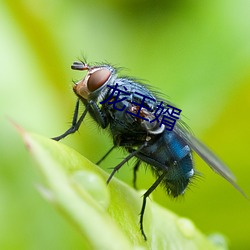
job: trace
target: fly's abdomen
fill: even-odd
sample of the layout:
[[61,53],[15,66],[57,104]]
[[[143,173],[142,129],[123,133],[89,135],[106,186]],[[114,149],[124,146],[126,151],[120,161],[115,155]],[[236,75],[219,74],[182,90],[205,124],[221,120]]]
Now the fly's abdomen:
[[165,187],[169,195],[176,197],[184,193],[185,190],[190,182],[190,178],[194,175],[193,165],[192,156],[190,152],[189,154],[179,161],[176,161],[172,164],[170,166],[167,171],[166,178],[164,179],[162,183]]
[[166,162],[167,170],[166,176],[163,181],[163,185],[164,185],[167,191],[171,196],[176,197],[179,195],[183,194],[189,183],[191,178],[194,174],[193,163],[191,151],[189,146],[184,142],[173,132],[169,132],[165,131],[164,134],[166,145],[167,151],[170,156],[168,162]]
[[138,154],[138,158],[151,165],[153,170],[154,174],[158,176],[165,174],[162,184],[165,186],[166,190],[171,196],[175,197],[181,194],[183,194],[189,183],[191,178],[194,174],[193,163],[191,151],[189,146],[184,143],[174,132],[169,132],[165,130],[161,135],[154,140],[154,142],[141,151],[144,154]]

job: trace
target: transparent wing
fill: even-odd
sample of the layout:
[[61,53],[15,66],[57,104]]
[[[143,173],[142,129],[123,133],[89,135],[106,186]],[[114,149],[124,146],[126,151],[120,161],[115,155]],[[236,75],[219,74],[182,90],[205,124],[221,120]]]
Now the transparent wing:
[[233,174],[225,164],[209,149],[201,142],[190,133],[189,133],[187,129],[183,127],[179,124],[176,124],[174,128],[174,132],[176,133],[200,156],[213,170],[224,178],[236,188],[241,194],[247,198],[248,198],[241,188],[237,185],[235,176]]

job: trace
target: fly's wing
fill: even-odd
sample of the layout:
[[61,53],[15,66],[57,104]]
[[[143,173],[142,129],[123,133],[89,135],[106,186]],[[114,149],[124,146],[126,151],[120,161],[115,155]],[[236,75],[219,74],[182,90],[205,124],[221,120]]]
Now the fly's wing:
[[223,162],[210,150],[201,142],[197,139],[191,134],[183,127],[179,124],[176,124],[173,131],[183,140],[201,157],[213,170],[224,178],[236,188],[241,194],[247,198],[248,198],[244,192],[242,190],[236,183],[236,179],[234,175],[233,174]]

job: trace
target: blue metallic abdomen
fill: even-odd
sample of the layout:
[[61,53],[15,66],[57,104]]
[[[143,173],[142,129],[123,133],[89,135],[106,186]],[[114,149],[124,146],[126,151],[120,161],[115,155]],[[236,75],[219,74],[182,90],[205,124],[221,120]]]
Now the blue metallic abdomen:
[[194,175],[193,164],[192,156],[190,147],[179,138],[177,134],[165,130],[162,134],[158,135],[154,138],[152,138],[152,142],[146,147],[141,150],[136,157],[152,166],[153,173],[158,176],[165,172],[166,174],[164,179],[162,183],[165,187],[167,191],[170,195],[175,197],[183,193],[190,181],[190,178]]

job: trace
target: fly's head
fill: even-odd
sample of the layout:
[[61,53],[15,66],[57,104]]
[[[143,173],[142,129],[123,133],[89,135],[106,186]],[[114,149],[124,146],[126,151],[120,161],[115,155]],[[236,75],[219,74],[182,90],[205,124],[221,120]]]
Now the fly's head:
[[74,62],[71,67],[72,69],[77,70],[84,70],[88,71],[85,77],[74,85],[73,89],[76,95],[82,99],[82,98],[86,100],[93,99],[97,99],[99,96],[102,89],[115,77],[116,73],[114,68],[109,65],[91,66],[83,62]]

